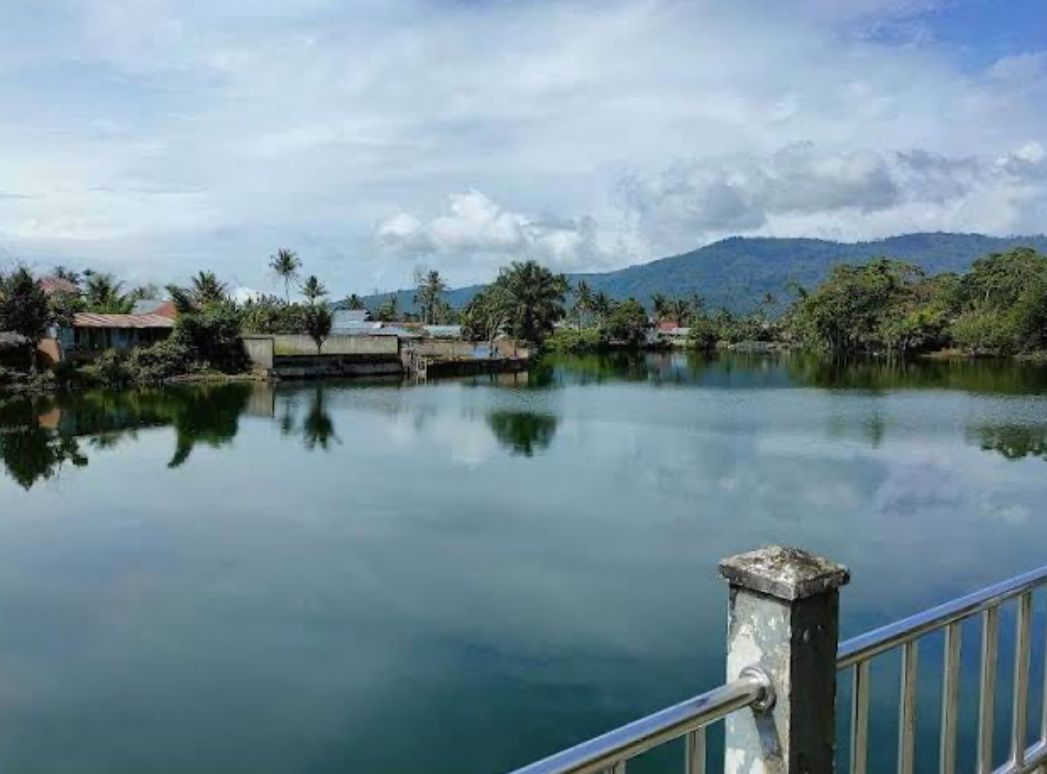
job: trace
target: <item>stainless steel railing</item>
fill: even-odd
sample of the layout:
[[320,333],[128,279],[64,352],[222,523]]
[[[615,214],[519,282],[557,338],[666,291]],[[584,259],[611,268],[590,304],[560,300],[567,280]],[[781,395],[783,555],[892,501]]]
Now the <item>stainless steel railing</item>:
[[517,770],[512,774],[588,774],[592,772],[607,772],[611,774],[625,774],[627,760],[664,743],[686,736],[685,774],[704,774],[706,766],[705,728],[734,712],[749,707],[759,710],[768,709],[774,702],[773,686],[768,676],[760,668],[750,667],[742,671],[739,678],[725,685],[662,710]]
[[[939,743],[939,769],[942,774],[953,774],[956,767],[956,751],[962,622],[980,613],[982,619],[976,771],[980,774],[1023,774],[1047,763],[1047,685],[1044,692],[1044,709],[1039,741],[1030,746],[1025,745],[1028,717],[1031,632],[1034,590],[1047,583],[1047,567],[1043,567],[885,626],[839,644],[837,669],[852,671],[850,772],[863,774],[867,771],[870,674],[871,659],[895,648],[901,648],[901,681],[897,767],[899,774],[913,774],[915,757],[916,689],[919,638],[944,628],[945,638]],[[1009,758],[1006,764],[994,770],[992,766],[1000,606],[1011,599],[1017,599],[1014,678]]]

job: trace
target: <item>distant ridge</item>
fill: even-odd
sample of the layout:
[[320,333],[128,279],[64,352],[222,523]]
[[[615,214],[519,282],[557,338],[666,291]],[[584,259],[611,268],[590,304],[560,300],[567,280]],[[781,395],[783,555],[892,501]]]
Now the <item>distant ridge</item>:
[[[756,307],[767,292],[781,300],[791,297],[790,287],[795,284],[811,288],[823,281],[836,264],[862,262],[884,255],[917,264],[929,273],[966,271],[974,260],[992,252],[1005,251],[1018,246],[1029,246],[1047,254],[1047,235],[1004,237],[994,237],[978,234],[936,233],[912,233],[874,241],[850,243],[803,238],[731,237],[689,252],[609,272],[568,275],[573,284],[582,278],[596,291],[602,291],[617,299],[633,297],[648,305],[653,294],[660,293],[670,297],[688,297],[694,293],[702,294],[711,310],[724,307],[736,312],[746,312]],[[483,285],[474,285],[448,291],[445,296],[452,306],[462,307]],[[413,290],[396,291],[400,310],[413,309]],[[370,309],[376,307],[392,294],[384,293],[363,298]]]

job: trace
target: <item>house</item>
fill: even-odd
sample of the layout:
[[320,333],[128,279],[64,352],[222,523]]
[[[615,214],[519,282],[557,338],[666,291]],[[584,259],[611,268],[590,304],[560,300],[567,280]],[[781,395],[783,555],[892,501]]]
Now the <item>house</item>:
[[62,352],[66,355],[73,353],[85,354],[112,349],[122,350],[140,346],[147,346],[166,338],[174,327],[174,319],[158,314],[113,314],[75,313],[72,326],[63,326],[57,333]]
[[446,339],[462,339],[462,325],[424,325],[423,330],[428,337]]

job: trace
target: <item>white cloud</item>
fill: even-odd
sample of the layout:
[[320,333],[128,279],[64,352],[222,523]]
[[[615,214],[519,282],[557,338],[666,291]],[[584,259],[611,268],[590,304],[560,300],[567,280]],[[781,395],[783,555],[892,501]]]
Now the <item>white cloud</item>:
[[[266,256],[288,244],[339,293],[402,285],[411,271],[396,255],[429,253],[447,275],[463,282],[486,279],[504,256],[531,255],[571,268],[597,268],[651,258],[728,233],[819,234],[853,238],[920,227],[1044,231],[1043,160],[1035,154],[1047,119],[1047,54],[1017,51],[982,69],[953,61],[932,37],[876,35],[883,25],[926,23],[929,0],[778,1],[766,0],[630,0],[453,4],[417,0],[168,2],[164,0],[74,0],[66,4],[0,4],[0,193],[0,251],[46,262],[61,257],[165,281],[205,265],[259,288],[266,282]],[[617,198],[627,178],[628,208]]]
[[534,258],[557,268],[576,269],[605,264],[613,258],[621,260],[623,251],[630,249],[621,243],[607,244],[602,238],[593,219],[586,217],[575,220],[552,217],[535,217],[507,210],[479,191],[471,190],[448,195],[446,212],[425,223],[410,213],[401,212],[388,217],[379,224],[375,235],[381,245],[406,257],[424,257],[451,258],[458,262],[467,261],[471,268],[497,267],[514,258]]
[[627,177],[623,183],[626,205],[636,213],[640,227],[651,242],[676,250],[691,247],[696,234],[704,241],[733,233],[824,236],[848,239],[876,238],[908,230],[981,230],[1000,233],[1042,230],[1047,191],[1047,166],[1043,147],[1032,141],[996,158],[943,156],[923,150],[901,152],[861,150],[828,153],[808,144],[791,146],[768,156],[735,156],[678,162],[653,175]]

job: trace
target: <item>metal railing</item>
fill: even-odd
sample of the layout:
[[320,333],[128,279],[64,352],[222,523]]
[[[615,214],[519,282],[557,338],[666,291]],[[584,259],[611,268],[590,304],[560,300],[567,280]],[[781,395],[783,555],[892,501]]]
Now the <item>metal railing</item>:
[[[1047,583],[1047,567],[1043,567],[885,626],[841,643],[838,652],[837,669],[852,671],[850,772],[861,774],[867,772],[870,672],[870,662],[876,656],[901,647],[901,678],[897,767],[899,774],[912,774],[915,760],[918,651],[919,638],[943,629],[945,637],[939,742],[939,772],[951,774],[956,770],[956,754],[962,622],[980,614],[982,619],[976,766],[978,774],[1023,774],[1047,763],[1047,685],[1039,740],[1031,746],[1026,745],[1028,715],[1033,599],[1033,591]],[[1000,605],[1017,598],[1017,608],[1009,761],[997,769],[992,767]]]
[[[851,671],[850,734],[850,773],[869,772],[871,666],[874,658],[900,649],[900,695],[898,711],[897,772],[913,774],[916,767],[919,640],[938,631],[944,634],[938,761],[940,774],[954,774],[957,768],[957,742],[960,711],[962,624],[978,615],[981,619],[975,771],[979,774],[1020,774],[1047,770],[1047,651],[1039,739],[1028,746],[1030,679],[1034,591],[1047,585],[1047,565],[839,643],[837,624],[837,589],[848,581],[847,569],[794,548],[769,547],[723,560],[720,573],[731,583],[728,634],[728,663],[750,663],[734,681],[517,770],[514,774],[625,774],[627,760],[662,744],[685,736],[685,774],[703,774],[706,770],[705,727],[728,717],[725,753],[760,770],[767,755],[776,758],[769,769],[787,774],[833,769],[835,675],[843,671]],[[1008,761],[994,769],[993,762],[1001,606],[1013,601],[1016,607],[1013,683]],[[746,715],[732,713],[751,707]]]
[[769,676],[756,666],[744,669],[737,680],[662,710],[517,770],[512,774],[588,774],[592,772],[607,772],[611,774],[625,774],[627,760],[660,745],[686,736],[685,774],[704,774],[706,770],[705,728],[736,711],[750,707],[760,711],[774,704],[774,692]]

